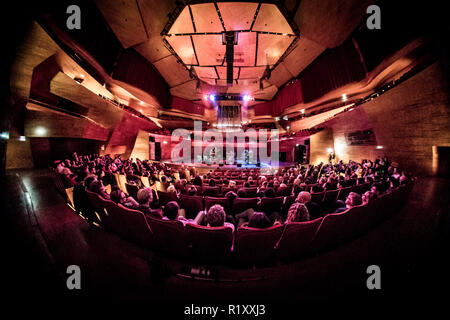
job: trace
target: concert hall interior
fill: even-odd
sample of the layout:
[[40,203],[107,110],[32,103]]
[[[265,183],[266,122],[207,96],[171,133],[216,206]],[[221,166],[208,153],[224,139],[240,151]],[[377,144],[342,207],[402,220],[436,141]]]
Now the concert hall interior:
[[447,255],[449,235],[450,121],[449,32],[444,4],[429,2],[419,5],[406,1],[338,0],[209,1],[205,0],[113,0],[42,2],[25,7],[18,2],[4,13],[5,47],[0,134],[4,261],[5,289],[11,299],[129,299],[156,301],[266,301],[336,301],[351,298],[363,301],[393,302],[394,297],[439,299],[438,292],[449,284]]

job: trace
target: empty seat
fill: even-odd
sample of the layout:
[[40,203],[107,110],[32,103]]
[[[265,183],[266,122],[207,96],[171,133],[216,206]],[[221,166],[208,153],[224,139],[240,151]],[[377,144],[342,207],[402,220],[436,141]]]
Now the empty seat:
[[222,206],[227,214],[231,214],[231,207],[230,202],[228,198],[206,197],[205,197],[205,210],[208,211],[210,207],[211,207],[216,204],[218,204]]
[[267,214],[269,216],[274,212],[276,212],[281,213],[284,197],[279,197],[271,198],[263,197],[261,200],[258,210],[263,212]]
[[285,225],[277,225],[265,229],[261,229],[246,227],[239,227],[236,231],[236,236],[234,246],[234,254],[235,262],[239,264],[250,265],[254,264],[256,265],[269,262],[274,258],[275,247],[281,236]]
[[188,249],[185,236],[185,232],[184,228],[183,223],[177,220],[173,221],[169,220],[165,220],[153,218],[147,216],[146,218],[153,235],[153,241],[155,250],[174,256],[182,257],[186,257],[188,253]]
[[310,252],[312,248],[311,244],[314,238],[316,232],[322,220],[321,217],[314,220],[305,222],[295,222],[286,224],[285,229],[281,238],[276,248],[278,258],[283,261],[290,261],[301,256],[303,254]]
[[152,232],[147,222],[145,215],[140,211],[129,209],[115,203],[108,208],[112,209],[113,215],[116,215],[118,217],[122,224],[120,227],[120,233],[123,237],[140,245],[147,248],[153,248]]
[[227,227],[206,227],[188,223],[185,228],[187,242],[190,250],[190,255],[199,261],[209,263],[222,263],[228,260],[230,255],[233,242],[233,232],[231,228]]
[[179,201],[180,205],[181,208],[185,209],[186,213],[186,217],[192,219],[196,217],[199,212],[203,210],[203,197],[201,196],[191,196],[183,194],[180,197]]
[[367,205],[360,205],[362,206],[357,206],[340,213],[327,214],[323,219],[317,231],[313,241],[313,248],[316,250],[333,247],[357,235],[367,226],[367,222],[363,221],[367,218],[363,215],[366,213]]
[[242,212],[250,208],[257,210],[258,204],[258,198],[236,198],[233,203],[232,214],[234,215]]

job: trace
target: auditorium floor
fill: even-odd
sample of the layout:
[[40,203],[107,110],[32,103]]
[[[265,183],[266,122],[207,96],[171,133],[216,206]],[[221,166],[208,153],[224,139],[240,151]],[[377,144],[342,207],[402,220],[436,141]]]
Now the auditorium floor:
[[[170,272],[172,265],[181,265],[169,260],[163,260],[169,272],[158,272],[149,266],[156,258],[153,254],[97,227],[91,227],[68,206],[56,191],[47,170],[30,170],[26,171],[9,171],[1,184],[6,188],[2,193],[4,231],[2,235],[3,252],[4,288],[11,299],[31,297],[35,299],[61,298],[80,299],[100,297],[105,298],[158,299],[218,299],[245,299],[282,300],[291,299],[320,301],[339,298],[379,299],[383,301],[404,297],[438,299],[438,289],[446,290],[449,283],[447,255],[449,239],[449,206],[450,182],[444,179],[432,178],[419,178],[405,207],[398,213],[363,236],[333,250],[293,263],[267,268],[248,269],[220,268],[220,273],[231,279],[255,279],[246,281],[226,281],[222,282],[193,280]],[[78,265],[81,269],[82,289],[69,291],[66,287],[66,268],[70,265]],[[366,268],[374,264],[381,267],[381,290],[368,290],[366,286],[367,275]]]

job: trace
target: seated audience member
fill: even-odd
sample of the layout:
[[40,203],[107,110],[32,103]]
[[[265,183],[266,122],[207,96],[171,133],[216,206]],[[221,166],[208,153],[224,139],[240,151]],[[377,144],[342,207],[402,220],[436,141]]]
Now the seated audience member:
[[317,218],[323,216],[323,215],[318,204],[314,202],[311,202],[311,195],[309,192],[303,191],[298,194],[298,195],[295,202],[302,203],[307,207],[310,218],[312,220]]
[[372,203],[376,198],[377,200],[377,196],[374,192],[370,191],[366,191],[362,196],[362,202],[363,204],[367,204]]
[[310,217],[309,212],[305,204],[300,202],[294,202],[289,209],[287,217],[285,223],[300,222],[309,221]]
[[167,189],[167,193],[171,193],[175,194],[178,199],[179,192],[178,194],[177,190],[174,185],[170,185]]
[[390,179],[390,185],[388,190],[386,191],[389,193],[390,193],[397,189],[400,185],[399,180],[392,177]]
[[[350,192],[345,201],[345,203],[335,210],[333,213],[339,213],[351,208],[362,204],[362,197],[358,194],[354,192]],[[339,199],[338,203],[342,203],[341,199],[340,201]]]
[[203,184],[201,176],[195,176],[195,178],[193,180],[193,185],[200,186],[200,188]]
[[244,188],[240,188],[237,192],[238,197],[241,198],[245,198],[247,197],[247,193],[245,189]]
[[267,228],[273,225],[270,220],[264,212],[254,212],[251,216],[247,224],[248,227],[262,229]]
[[217,204],[209,208],[209,209],[205,214],[205,211],[201,211],[197,217],[196,216],[195,221],[198,221],[198,224],[205,225],[209,227],[220,227],[225,226],[231,228],[234,232],[234,225],[225,221],[226,219],[226,214],[224,209],[221,205]]
[[136,208],[145,214],[150,216],[154,218],[160,218],[162,217],[162,213],[161,209],[152,209],[150,206],[150,202],[152,202],[153,194],[152,189],[147,187],[147,188],[140,189],[137,193],[137,200],[139,204],[138,208]]
[[319,193],[324,191],[324,188],[322,186],[318,185],[315,185],[311,187],[311,193]]
[[136,200],[130,196],[127,197],[123,191],[119,189],[116,189],[110,192],[110,200],[116,203],[116,204],[120,204],[127,208],[132,209],[136,209],[139,207],[139,203]]
[[281,183],[277,190],[277,196],[288,196],[290,191],[289,190],[286,184],[282,183],[282,185]]
[[275,198],[276,196],[276,194],[273,188],[269,188],[265,190],[264,193],[264,197],[271,198]]
[[230,180],[228,186],[228,188],[235,188],[236,186],[236,181]]
[[90,185],[90,191],[91,191],[98,194],[99,195],[103,198],[107,200],[110,200],[110,196],[106,191],[101,180],[94,180]]
[[195,196],[197,193],[197,188],[194,186],[190,186],[187,191],[187,195],[191,196]]
[[374,192],[377,196],[378,197],[383,194],[383,185],[382,187],[381,183],[374,183],[371,188],[370,191]]
[[83,181],[83,184],[87,190],[92,191],[90,187],[91,187],[91,183],[96,180],[97,180],[97,176],[95,175],[89,175],[85,177]]
[[177,220],[183,223],[184,225],[189,222],[193,223],[198,224],[198,221],[190,219],[186,219],[184,209],[181,209],[176,201],[170,201],[164,206],[163,211],[163,220],[169,220],[173,221]]

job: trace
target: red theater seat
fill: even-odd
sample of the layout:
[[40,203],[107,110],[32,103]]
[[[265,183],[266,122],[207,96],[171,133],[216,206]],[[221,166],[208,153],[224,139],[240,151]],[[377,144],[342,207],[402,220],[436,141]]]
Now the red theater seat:
[[187,218],[195,218],[199,212],[203,210],[204,206],[203,205],[203,197],[201,196],[194,196],[184,195],[184,194],[180,196],[180,207],[184,209],[185,209]]
[[136,185],[130,184],[129,183],[125,183],[125,186],[128,194],[135,199],[137,199],[137,193],[139,189],[140,188]]
[[206,227],[188,223],[186,226],[186,236],[191,256],[197,260],[202,262],[213,263],[219,263],[227,261],[229,259],[233,242],[233,232],[231,228],[227,227]]
[[246,227],[240,227],[237,229],[234,247],[234,255],[235,261],[239,264],[246,264],[244,265],[259,264],[269,262],[274,258],[275,247],[281,236],[285,225],[277,225],[265,229],[261,229]]
[[352,187],[346,187],[341,189],[340,188],[339,193],[337,199],[337,200],[341,200],[345,201],[346,198],[351,191],[352,189]]
[[149,226],[152,231],[153,235],[154,247],[156,251],[160,251],[166,254],[172,255],[180,257],[186,257],[188,253],[188,249],[185,236],[185,232],[183,223],[179,221],[174,221],[158,219],[152,218],[147,216],[146,218]]
[[316,202],[314,203],[320,204],[322,201],[324,197],[325,192],[319,192],[317,193],[311,193],[311,202]]
[[121,232],[125,237],[127,239],[134,242],[147,248],[153,248],[152,232],[147,222],[145,215],[140,211],[130,209],[126,208],[121,205],[113,204],[113,213],[119,216],[121,221],[123,225],[120,227],[122,228]]
[[92,206],[92,207],[97,215],[100,219],[104,211],[103,203],[102,202],[102,198],[97,194],[88,190],[86,190],[86,194]]
[[325,205],[328,205],[336,201],[338,196],[339,191],[338,189],[336,190],[328,190],[326,191],[324,196],[323,201]]
[[367,218],[363,215],[366,213],[367,205],[362,205],[347,210],[341,213],[327,214],[323,219],[314,237],[313,246],[315,250],[319,250],[337,245],[359,234],[365,226],[362,220]]
[[169,192],[157,191],[159,201],[159,205],[162,206],[166,204],[171,201],[178,201],[178,198],[175,192]]
[[269,216],[274,212],[276,212],[281,213],[284,197],[280,197],[270,198],[263,197],[259,206],[258,210],[264,212]]
[[205,210],[208,211],[210,207],[216,204],[218,204],[222,206],[227,214],[231,214],[231,210],[230,201],[226,198],[206,197],[205,198]]
[[234,215],[242,212],[250,208],[254,209],[256,212],[258,205],[258,198],[236,198],[234,201],[233,205],[232,214]]
[[303,254],[311,251],[311,244],[314,238],[316,232],[322,220],[321,217],[314,220],[305,222],[298,222],[290,223],[286,224],[285,229],[276,249],[278,258],[283,261],[289,261],[299,257]]

